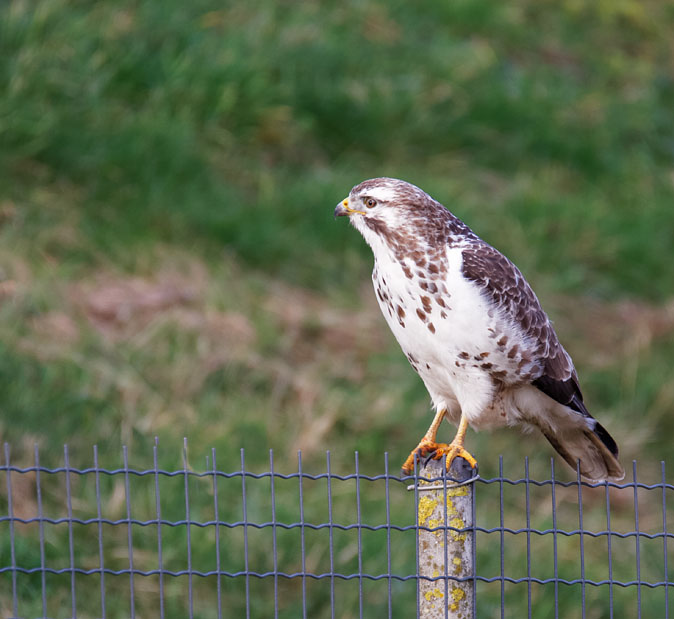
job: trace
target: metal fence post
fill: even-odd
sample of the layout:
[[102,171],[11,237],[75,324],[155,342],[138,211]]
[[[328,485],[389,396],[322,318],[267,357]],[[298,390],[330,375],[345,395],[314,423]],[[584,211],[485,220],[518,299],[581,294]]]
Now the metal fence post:
[[[433,481],[420,480],[416,488],[418,533],[419,619],[474,619],[473,577],[474,573],[473,550],[473,502],[474,480],[471,470],[466,461],[459,457],[453,462],[448,475],[444,476],[444,461],[430,460],[419,467],[418,475]],[[426,580],[433,577],[438,580]]]

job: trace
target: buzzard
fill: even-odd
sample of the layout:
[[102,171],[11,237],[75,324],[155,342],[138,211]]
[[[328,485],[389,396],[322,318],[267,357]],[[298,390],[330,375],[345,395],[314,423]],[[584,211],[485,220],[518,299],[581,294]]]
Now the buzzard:
[[[373,284],[382,313],[413,368],[419,373],[432,399],[436,413],[430,428],[403,465],[405,475],[412,472],[416,455],[446,456],[447,467],[459,455],[476,468],[476,461],[463,447],[468,426],[478,429],[505,426],[537,427],[572,469],[579,463],[580,474],[591,481],[623,479],[624,475],[615,441],[587,410],[571,358],[559,342],[554,329],[534,293],[516,266],[427,193],[410,183],[390,178],[376,178],[359,183],[335,209],[334,216],[348,216],[374,253]],[[459,428],[450,445],[436,442],[437,430],[445,416]]]

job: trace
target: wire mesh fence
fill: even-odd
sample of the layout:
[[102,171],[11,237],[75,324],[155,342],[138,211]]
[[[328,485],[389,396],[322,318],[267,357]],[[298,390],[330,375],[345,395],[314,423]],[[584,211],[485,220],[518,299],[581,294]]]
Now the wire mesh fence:
[[151,467],[132,468],[125,448],[118,468],[102,468],[95,447],[91,467],[71,467],[68,448],[57,466],[42,465],[37,447],[30,467],[13,465],[9,446],[5,445],[0,484],[0,614],[4,617],[218,617],[340,617],[419,617],[419,580],[437,580],[439,594],[459,578],[442,574],[420,577],[418,531],[449,529],[457,534],[471,532],[474,572],[472,576],[475,617],[669,617],[669,596],[672,580],[668,518],[674,498],[674,486],[666,482],[664,462],[657,479],[638,481],[635,462],[628,482],[597,484],[557,480],[553,461],[547,479],[531,479],[527,461],[520,476],[505,477],[501,460],[498,475],[474,482],[472,525],[468,528],[419,518],[415,477],[401,477],[390,469],[386,455],[377,474],[363,474],[357,453],[352,471],[335,473],[329,452],[321,471],[305,471],[300,453],[295,463],[279,462],[271,451],[265,471],[248,470],[243,449],[235,467],[222,471],[213,449],[201,471],[189,464],[185,447],[181,465],[171,470],[159,467],[156,444]]

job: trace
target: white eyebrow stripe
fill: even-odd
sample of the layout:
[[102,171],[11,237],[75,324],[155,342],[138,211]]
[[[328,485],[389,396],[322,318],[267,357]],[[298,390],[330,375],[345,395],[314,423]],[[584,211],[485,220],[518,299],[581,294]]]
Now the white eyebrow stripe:
[[394,200],[397,194],[394,188],[385,186],[380,186],[363,191],[363,196],[371,197],[378,201],[385,201],[383,202]]

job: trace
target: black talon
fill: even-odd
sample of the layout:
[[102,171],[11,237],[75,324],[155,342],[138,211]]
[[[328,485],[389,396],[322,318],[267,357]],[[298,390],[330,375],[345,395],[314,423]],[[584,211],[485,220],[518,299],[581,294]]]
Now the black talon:
[[[435,450],[428,454],[423,461],[423,465],[426,466],[427,466],[429,462],[433,459],[435,454]],[[420,458],[421,460],[421,455]]]

